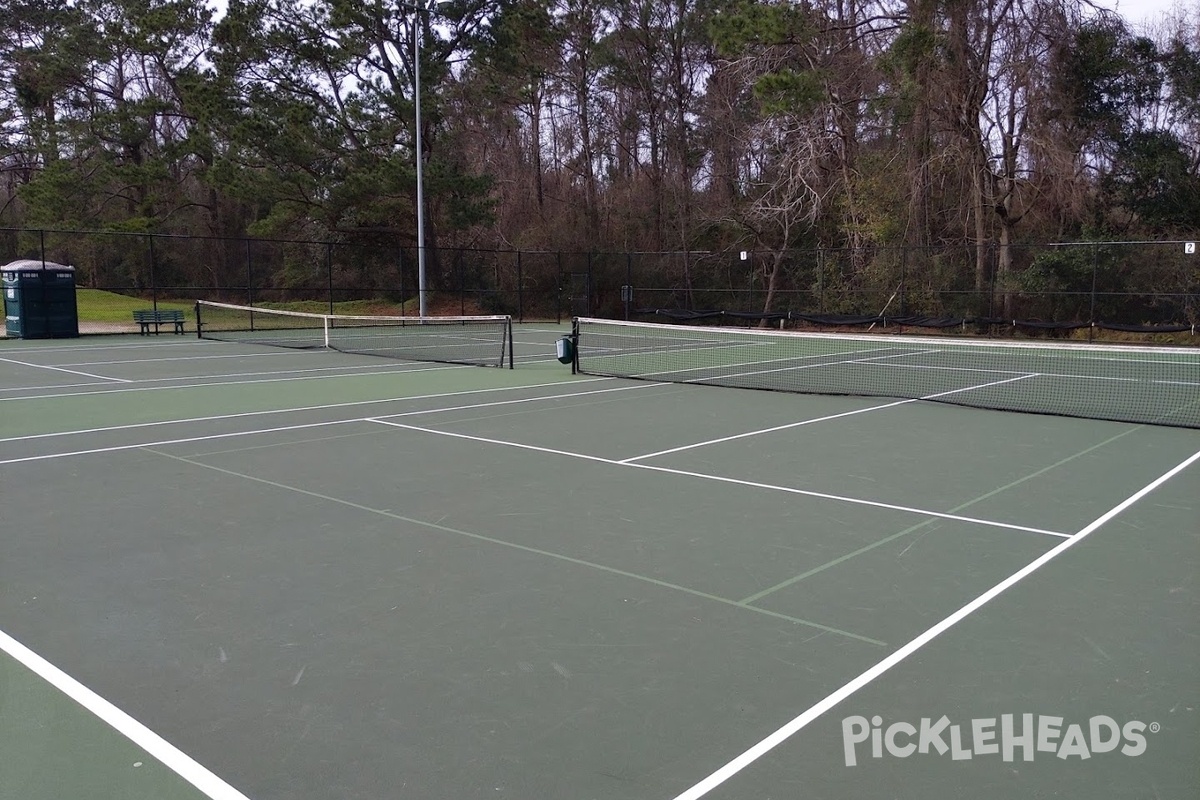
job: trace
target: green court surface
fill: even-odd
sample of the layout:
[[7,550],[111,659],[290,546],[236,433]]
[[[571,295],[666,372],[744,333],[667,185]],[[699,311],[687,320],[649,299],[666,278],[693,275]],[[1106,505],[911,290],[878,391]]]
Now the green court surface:
[[[567,326],[526,325],[515,328],[516,369],[456,366],[164,336],[0,343],[0,798],[337,799],[353,798],[664,798],[1196,798],[1200,793],[1200,430],[860,397],[820,396],[573,374],[553,357]],[[1171,385],[1173,407],[1200,397],[1200,387]]]

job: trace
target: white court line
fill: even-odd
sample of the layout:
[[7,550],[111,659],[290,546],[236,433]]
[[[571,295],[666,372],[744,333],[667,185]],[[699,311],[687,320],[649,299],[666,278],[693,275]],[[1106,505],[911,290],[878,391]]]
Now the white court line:
[[[709,365],[680,369],[669,369],[643,373],[639,373],[633,377],[644,378],[661,374],[675,375],[689,372],[714,369],[731,369],[744,366],[752,366],[789,361],[798,361],[834,357],[844,355],[859,355],[870,352],[885,351],[897,349],[890,347],[882,347],[880,348],[860,349],[800,356],[792,356],[770,359],[755,360],[737,363],[716,365]],[[797,368],[806,368],[810,366],[822,366],[821,363],[816,365],[801,365]],[[832,362],[841,364],[849,362]],[[901,355],[907,355],[912,354],[907,352]],[[673,350],[667,352],[677,352]]]
[[305,357],[305,352],[298,350],[291,351],[258,353],[207,355],[181,356],[155,358],[133,359],[72,363],[68,363],[60,366],[88,366],[159,362],[190,361],[221,359],[293,356]]
[[1011,587],[1066,552],[1118,515],[1198,460],[1200,455],[1198,451],[1061,543],[922,633],[881,661],[827,696],[782,727],[701,781],[677,796],[674,800],[698,800],[851,696]]
[[[523,389],[535,389],[562,386],[564,382],[553,382],[520,386],[466,390],[370,400],[350,401],[339,403],[235,413],[111,426],[0,438],[0,443],[115,431],[243,418],[257,416],[333,409],[367,405],[442,398],[493,392],[513,391]],[[584,378],[572,384],[614,380],[610,378]],[[660,384],[648,384],[647,387]]]
[[111,385],[111,381],[107,379],[100,381],[85,382],[73,384],[40,385],[32,386],[21,386],[0,388],[0,392],[37,391],[52,389],[62,389],[77,388],[91,386],[102,386]]
[[124,379],[115,378],[69,369],[26,362],[8,358],[0,358],[0,361],[34,368],[43,369],[94,378],[110,382],[127,383],[132,382]]
[[[837,367],[852,364],[872,363],[887,359],[901,358],[939,352],[935,350],[925,350],[927,351],[906,352],[898,354],[883,356],[872,356],[864,358],[841,360],[769,369],[734,373],[706,378],[689,379],[686,383],[706,383],[711,381],[745,377],[753,375],[787,372],[828,367]],[[896,349],[894,348],[880,348],[884,349]]]
[[712,445],[789,429],[890,408],[926,400],[930,400],[949,395],[1026,379],[1035,375],[1022,375],[1017,377],[980,385],[933,394],[913,399],[907,399],[797,422],[733,435],[626,458],[618,463],[628,464],[642,460]]
[[852,504],[903,512],[960,522],[1040,534],[1060,538],[1068,538],[1068,534],[1056,531],[923,509],[789,487],[708,474],[638,463],[630,463],[623,466],[703,479],[830,500]]
[[[115,389],[86,392],[73,392],[0,398],[0,403],[52,399],[83,396],[94,396],[121,393],[127,393],[245,385],[251,385],[295,381],[318,380],[330,380],[345,377],[354,377],[458,369],[480,369],[480,367],[461,365],[406,369],[392,369],[358,373],[350,375],[304,375],[297,377],[267,378],[260,380],[248,380],[226,381],[218,379],[227,376],[215,375],[211,377],[217,380],[207,382],[161,386],[147,386],[133,385]],[[146,382],[158,383],[167,380],[192,380],[209,376],[189,376],[182,378],[123,381],[128,384],[140,384]],[[295,369],[280,372],[244,373],[248,375],[295,374]]]
[[[958,367],[943,367],[927,365],[879,364],[877,366],[894,369],[941,370],[959,372],[981,372],[1002,374],[1029,373],[1025,371],[1011,369],[1007,370]],[[1047,372],[1041,371],[1036,373],[1039,377],[1077,379],[1081,380],[1137,383],[1146,382],[1142,379],[1125,377]]]
[[[645,345],[632,347],[624,345],[613,347],[591,344],[587,346],[589,358],[621,358],[633,355],[662,355],[682,353],[692,353],[711,350],[717,350],[724,351],[748,347],[761,347],[767,344],[763,342],[727,342],[715,340],[688,340],[688,346],[669,345],[665,347],[657,343],[649,343]],[[599,355],[592,355],[597,351],[605,351]]]
[[[230,377],[281,375],[295,375],[308,372],[359,369],[368,369],[379,365],[360,365],[302,370],[284,370],[223,375],[177,377],[134,380],[108,379],[131,385],[117,389],[82,392],[66,392],[16,397],[0,397],[0,403],[134,392],[261,384],[293,381],[331,379],[346,377],[405,374],[422,372],[467,369],[489,369],[493,367],[459,364],[441,364],[434,366],[425,366],[428,362],[405,361],[391,369],[335,375],[302,375],[298,377],[269,378],[258,380],[227,381],[219,379]],[[180,380],[200,380],[211,377],[215,380],[199,383],[162,386],[139,386],[144,383],[157,383]],[[523,365],[555,362],[556,358],[532,360],[516,360]],[[64,387],[69,388],[76,386],[97,384],[77,384]],[[378,357],[382,363],[385,357]]]
[[[1130,383],[1142,383],[1170,385],[1195,386],[1200,384],[1196,382],[1128,377],[1039,371],[1035,374],[1041,377],[1087,381],[1100,381]],[[998,374],[1015,374],[1028,372],[1015,369],[992,369],[925,365],[891,364],[873,364],[869,365],[893,369],[934,370],[958,372],[976,372]],[[1170,364],[1171,362],[1156,362]]]
[[617,463],[628,464],[647,459],[703,447],[800,427],[841,418],[870,412],[916,402],[917,401],[909,399],[855,410],[747,432],[644,454],[622,459]]
[[832,633],[884,648],[888,643],[808,620],[754,606],[744,605],[723,597],[644,575],[538,548],[450,527],[434,522],[404,516],[385,509],[374,508],[342,498],[315,492],[298,487],[227,469],[196,460],[158,451],[147,451],[152,453],[200,468],[321,500],[425,528],[559,561],[618,576],[730,606],[794,624],[809,627],[821,632],[803,640],[808,641],[825,633]]
[[364,418],[365,421],[379,421],[396,418],[493,407],[561,399],[569,399],[593,395],[669,386],[675,385],[670,383],[647,383],[642,385],[626,386],[554,395],[547,395],[528,398],[486,402],[459,406],[401,412],[395,414],[379,415],[369,418]]
[[212,347],[222,343],[193,338],[186,341],[119,345],[99,343],[88,345],[31,347],[30,349],[39,353],[46,352],[89,352],[113,350],[145,349],[154,348],[203,346],[204,347]]
[[508,446],[514,448],[569,457],[584,460],[609,464],[619,464],[619,462],[602,457],[515,442],[491,439],[477,436],[416,426],[394,422],[381,418],[371,418],[366,421],[398,428],[465,440]]
[[58,690],[117,731],[212,800],[249,800],[244,795],[141,723],[4,632],[0,630],[0,649]]
[[120,445],[59,453],[54,453],[0,460],[0,466],[81,456],[125,451],[169,445],[191,443],[246,436],[251,436],[367,421],[363,419],[347,419],[261,429],[180,438],[133,444]]
[[[379,417],[364,417],[276,427],[246,431],[239,431],[191,437],[186,437],[143,443],[119,445],[60,453],[54,453],[0,460],[0,466],[14,464],[116,452],[170,445],[181,444],[282,432],[361,422],[383,422]],[[577,393],[571,393],[467,405],[445,408],[420,410],[387,416],[395,417],[465,410],[511,404],[570,398],[587,395],[656,387],[671,384],[647,384],[643,386],[627,386]],[[47,434],[38,436],[45,439]],[[382,424],[400,425],[385,422]]]
[[[212,375],[197,375],[136,379],[127,382],[134,385],[162,383],[172,381],[189,381],[210,378],[217,382],[226,378],[283,375],[302,375],[313,373],[361,370],[377,370],[379,363],[363,365],[351,365],[332,367],[275,370],[243,373],[223,373]],[[39,390],[77,388],[81,387],[110,385],[110,381],[84,383],[0,388],[0,392],[34,391]],[[407,369],[405,363],[392,370],[363,373],[347,372],[344,377],[353,377],[358,374],[368,375],[422,371],[418,369]],[[61,393],[41,396],[41,400],[47,397],[83,396],[94,392],[80,392],[69,394]],[[219,383],[206,383],[201,385],[223,385]],[[26,399],[24,398],[0,398],[1,399]],[[186,387],[163,387],[167,388],[188,388]],[[247,381],[253,383],[263,381]]]
[[1068,538],[1068,534],[1049,530],[898,505],[745,480],[715,475],[635,463],[629,463],[597,456],[527,444],[393,422],[377,417],[367,421],[398,428],[447,437],[498,445],[635,469],[641,469],[768,490],[776,491],[895,511],[900,511],[917,515],[1051,536],[1061,538]]

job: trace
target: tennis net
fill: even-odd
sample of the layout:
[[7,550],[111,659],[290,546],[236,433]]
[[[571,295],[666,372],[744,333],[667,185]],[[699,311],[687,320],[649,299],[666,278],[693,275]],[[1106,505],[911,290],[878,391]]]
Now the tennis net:
[[414,317],[329,315],[279,310],[204,301],[197,301],[196,306],[198,336],[205,339],[303,349],[330,349],[343,352],[410,360],[513,368],[511,317],[505,316]]
[[886,335],[849,335],[696,327],[578,318],[574,321],[575,370],[593,375],[818,394],[885,397],[909,400],[924,400],[993,409],[1194,428],[1200,428],[1200,348],[1161,347],[989,341]]

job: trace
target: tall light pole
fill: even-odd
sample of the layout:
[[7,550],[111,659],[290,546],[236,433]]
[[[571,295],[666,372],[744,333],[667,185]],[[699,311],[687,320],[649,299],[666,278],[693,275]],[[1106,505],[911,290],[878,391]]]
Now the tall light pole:
[[416,180],[418,272],[419,314],[421,318],[428,316],[427,301],[426,264],[424,218],[423,159],[421,108],[420,51],[420,27],[423,14],[428,12],[422,0],[418,15],[414,17],[413,34],[414,91],[415,117],[415,142]]
[[[416,196],[419,317],[428,317],[425,242],[423,168],[423,148],[421,102],[420,56],[421,51],[420,28],[423,20],[430,11],[425,0],[419,0],[420,6],[398,0],[394,5],[414,12],[412,31],[412,47],[415,119],[414,141],[416,178]],[[400,61],[398,52],[393,58],[394,49],[389,41],[384,46],[385,55],[397,65]],[[432,0],[435,5],[439,0]]]

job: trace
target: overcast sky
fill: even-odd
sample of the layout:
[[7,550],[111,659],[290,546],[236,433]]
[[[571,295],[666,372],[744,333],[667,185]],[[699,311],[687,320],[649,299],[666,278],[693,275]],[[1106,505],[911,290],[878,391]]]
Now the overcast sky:
[[1163,13],[1176,8],[1190,8],[1194,12],[1200,9],[1200,0],[1094,0],[1099,5],[1114,9],[1132,23],[1136,25],[1156,21]]

